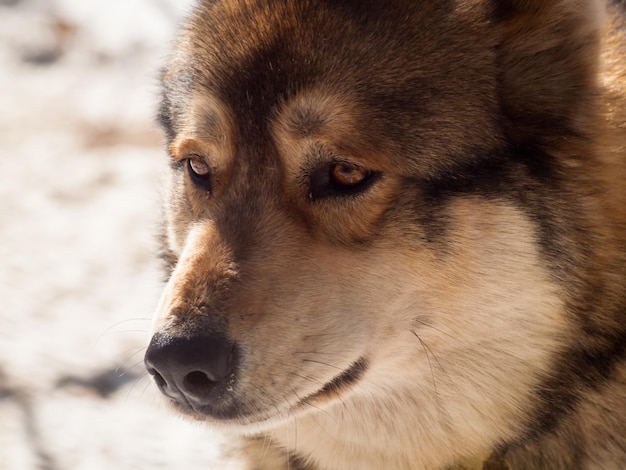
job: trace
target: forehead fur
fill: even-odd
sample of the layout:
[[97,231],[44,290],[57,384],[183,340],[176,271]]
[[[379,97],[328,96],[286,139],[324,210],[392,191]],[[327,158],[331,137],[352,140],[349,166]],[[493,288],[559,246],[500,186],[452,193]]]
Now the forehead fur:
[[[302,102],[301,94],[321,89],[341,103],[350,102],[352,124],[358,138],[365,137],[382,152],[420,163],[420,170],[427,172],[441,164],[435,161],[440,154],[459,158],[480,153],[494,146],[498,139],[496,80],[493,35],[484,34],[489,25],[480,2],[408,2],[394,1],[371,5],[367,2],[291,1],[262,2],[250,0],[245,2],[203,2],[190,19],[178,43],[177,54],[164,74],[166,100],[174,136],[187,111],[192,96],[197,93],[209,94],[239,117],[234,129],[248,141],[270,138],[271,128],[268,124],[285,103]],[[316,132],[316,127],[327,121],[315,102],[292,108],[291,125],[296,133]]]

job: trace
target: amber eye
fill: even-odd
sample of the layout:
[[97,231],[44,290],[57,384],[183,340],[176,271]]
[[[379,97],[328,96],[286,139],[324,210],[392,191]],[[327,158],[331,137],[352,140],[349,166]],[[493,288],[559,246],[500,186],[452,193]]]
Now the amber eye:
[[308,197],[313,201],[329,197],[347,197],[354,196],[365,191],[380,178],[380,173],[368,170],[356,165],[345,162],[333,162],[329,165],[325,165],[318,168],[310,174],[310,187]]
[[194,174],[200,177],[209,175],[210,170],[207,164],[198,158],[188,158],[189,167]]
[[201,159],[197,157],[191,157],[187,159],[187,165],[189,174],[193,182],[198,185],[206,189],[211,189],[211,170],[207,163]]
[[330,168],[330,179],[333,184],[346,187],[353,187],[363,182],[370,174],[368,171],[353,165],[345,163],[334,163]]

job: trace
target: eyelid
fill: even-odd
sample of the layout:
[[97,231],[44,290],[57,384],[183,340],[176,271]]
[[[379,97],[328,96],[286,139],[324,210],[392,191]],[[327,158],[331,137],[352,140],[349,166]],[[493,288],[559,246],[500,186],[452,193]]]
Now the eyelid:
[[210,164],[202,155],[196,154],[174,155],[170,154],[170,158],[169,165],[172,170],[182,170],[190,159],[198,160],[206,165],[210,169],[212,170],[212,166]]
[[173,162],[181,162],[191,158],[196,158],[201,160],[208,164],[205,151],[201,146],[199,142],[194,139],[181,139],[173,142],[170,146],[170,156]]

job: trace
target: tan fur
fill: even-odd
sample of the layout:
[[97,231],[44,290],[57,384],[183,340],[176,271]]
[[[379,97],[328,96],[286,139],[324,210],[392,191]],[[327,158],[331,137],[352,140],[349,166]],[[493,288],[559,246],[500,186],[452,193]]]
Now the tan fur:
[[[172,171],[165,239],[172,271],[155,318],[154,332],[183,338],[205,333],[224,335],[237,346],[241,358],[218,405],[231,415],[182,410],[247,440],[242,449],[252,469],[373,470],[464,468],[561,469],[617,469],[626,467],[626,105],[625,29],[622,10],[587,0],[488,0],[367,2],[226,0],[201,2],[181,34],[163,78],[165,92],[161,117],[168,135]],[[360,189],[328,187],[326,169],[338,162],[369,170],[374,177]],[[211,170],[210,188],[195,184],[184,164],[190,158],[201,158]]]

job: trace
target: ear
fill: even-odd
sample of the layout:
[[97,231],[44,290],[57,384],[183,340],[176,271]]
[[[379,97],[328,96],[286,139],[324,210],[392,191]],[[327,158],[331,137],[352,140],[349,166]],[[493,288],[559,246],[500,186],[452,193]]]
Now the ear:
[[593,132],[596,86],[599,61],[600,36],[604,19],[604,4],[596,0],[494,0],[497,27],[501,28],[502,40],[498,51],[500,91],[503,112],[507,119],[508,134],[518,145],[531,138],[542,147],[564,137],[587,136]]

